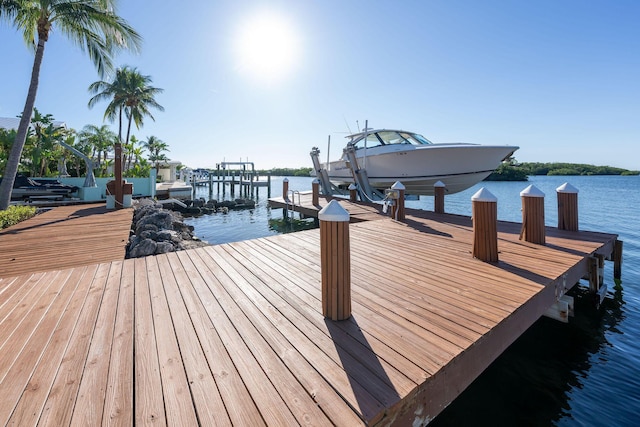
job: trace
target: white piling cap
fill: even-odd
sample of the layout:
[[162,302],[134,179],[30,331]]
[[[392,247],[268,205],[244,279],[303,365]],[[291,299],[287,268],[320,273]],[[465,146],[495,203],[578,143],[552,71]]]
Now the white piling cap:
[[474,194],[471,198],[472,201],[485,202],[497,202],[497,198],[488,190],[484,187],[481,188],[481,189]]
[[396,190],[405,190],[405,186],[399,181],[396,181],[391,187],[391,189]]
[[285,177],[283,180],[283,182],[289,182],[288,178]]
[[532,184],[530,185],[520,192],[520,196],[523,197],[535,197],[544,198],[545,194],[535,186]]
[[312,184],[320,184],[320,180],[317,178],[315,178],[312,182]]
[[578,189],[568,183],[564,183],[555,190],[559,193],[573,193],[577,194],[578,193]]
[[323,209],[319,211],[318,215],[318,219],[322,221],[337,222],[349,222],[350,216],[348,212],[335,200],[331,200]]
[[357,190],[357,185],[355,183],[351,183],[348,188],[348,190]]
[[446,187],[446,186],[443,182],[439,180],[440,181],[437,181],[434,185],[434,187],[438,188],[441,187]]

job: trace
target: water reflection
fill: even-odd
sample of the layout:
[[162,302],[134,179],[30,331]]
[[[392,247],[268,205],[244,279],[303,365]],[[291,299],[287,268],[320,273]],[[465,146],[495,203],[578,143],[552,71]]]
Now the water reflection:
[[571,418],[572,406],[571,391],[581,387],[594,362],[602,361],[604,347],[611,346],[606,333],[620,333],[616,327],[625,317],[622,285],[618,283],[603,302],[600,311],[594,307],[593,298],[586,286],[575,286],[571,293],[575,300],[575,317],[567,324],[543,317],[533,325],[492,364],[448,407],[429,425],[434,427],[471,425],[478,426],[538,426],[557,425],[566,417]]
[[318,221],[313,218],[300,219],[294,218],[289,218],[285,216],[284,218],[270,218],[268,221],[270,231],[271,230],[280,233],[288,233],[312,229],[319,228]]

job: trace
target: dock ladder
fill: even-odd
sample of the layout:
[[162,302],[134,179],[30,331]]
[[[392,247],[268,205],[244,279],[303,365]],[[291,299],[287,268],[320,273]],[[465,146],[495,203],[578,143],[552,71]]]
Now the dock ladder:
[[[289,190],[286,199],[285,197],[286,214],[286,218],[289,218],[289,212],[291,212],[291,216],[290,219],[294,219],[295,207],[295,197],[297,193],[298,199],[298,203],[300,207],[301,205],[301,196],[299,191],[297,190]],[[291,196],[289,199],[289,195]]]

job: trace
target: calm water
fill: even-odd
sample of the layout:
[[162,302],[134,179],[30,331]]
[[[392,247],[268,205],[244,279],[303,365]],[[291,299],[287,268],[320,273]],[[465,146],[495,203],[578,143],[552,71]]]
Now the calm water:
[[[519,192],[532,183],[546,194],[546,225],[557,226],[555,188],[568,181],[579,190],[579,225],[581,229],[614,233],[624,242],[622,280],[619,284],[614,283],[611,261],[606,263],[605,279],[609,292],[600,310],[591,309],[589,297],[583,290],[589,284],[583,283],[576,295],[576,315],[567,325],[543,317],[500,356],[458,399],[442,412],[430,425],[438,426],[640,426],[640,177],[532,177],[529,182],[484,182],[464,192],[448,196],[445,203],[447,212],[471,215],[471,196],[483,185],[498,198],[498,217],[502,220],[521,222]],[[213,244],[262,237],[278,233],[282,224],[282,209],[268,209],[266,189],[260,189],[255,210],[207,216],[187,220],[195,227],[197,236]],[[304,191],[311,189],[311,178],[290,178],[289,189]],[[407,202],[407,207],[433,209],[433,197],[424,197],[419,200]],[[281,196],[282,178],[272,178],[272,196]],[[208,190],[200,189],[200,196],[208,198]]]

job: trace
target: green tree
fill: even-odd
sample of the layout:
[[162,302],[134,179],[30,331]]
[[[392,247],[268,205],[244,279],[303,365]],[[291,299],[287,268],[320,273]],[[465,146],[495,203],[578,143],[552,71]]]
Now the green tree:
[[16,136],[16,131],[13,129],[6,129],[0,128],[0,170],[4,170],[9,153]]
[[149,136],[146,141],[143,142],[143,146],[146,148],[149,153],[148,160],[153,163],[157,171],[159,166],[160,162],[165,162],[169,160],[168,157],[164,153],[168,151],[168,144],[167,144],[158,138],[154,136]]
[[134,151],[138,142],[137,138],[133,134],[130,138],[129,143],[123,146],[123,166],[124,170],[131,169],[134,155]]
[[[57,161],[62,155],[62,151],[59,146],[55,143],[58,139],[63,139],[66,132],[63,127],[54,125],[54,117],[50,114],[42,114],[34,107],[31,123],[32,131],[32,137],[28,138],[31,142],[28,148],[30,160],[29,169],[31,176],[47,176],[50,171],[50,164]],[[25,142],[25,149],[26,151],[28,142]]]
[[117,141],[117,137],[113,131],[106,124],[99,127],[95,125],[86,125],[80,132],[78,135],[82,144],[92,148],[90,158],[97,158],[97,165],[100,170],[100,175],[106,175],[106,171],[107,171],[105,163],[107,159],[108,152],[112,151],[114,143]]
[[[125,66],[116,70],[115,76],[112,81],[96,81],[89,86],[89,91],[95,94],[89,101],[88,105],[91,109],[99,102],[106,100],[110,101],[105,111],[104,118],[112,122],[118,119],[118,136],[120,143],[126,146],[129,142],[132,122],[139,129],[143,124],[144,116],[155,120],[150,111],[151,107],[163,112],[165,109],[155,99],[156,94],[163,93],[163,89],[150,86],[151,77],[140,74],[136,68]],[[126,135],[123,140],[123,118],[127,119]]]
[[95,65],[100,76],[112,69],[111,57],[119,50],[125,48],[137,50],[141,42],[141,37],[125,20],[115,14],[117,0],[0,0],[0,20],[7,21],[17,28],[22,34],[25,42],[35,50],[34,60],[29,88],[18,130],[4,170],[4,177],[0,185],[0,210],[4,210],[9,206],[12,189],[26,139],[36,98],[45,46],[53,29],[57,29],[57,34],[62,34],[86,52]]

